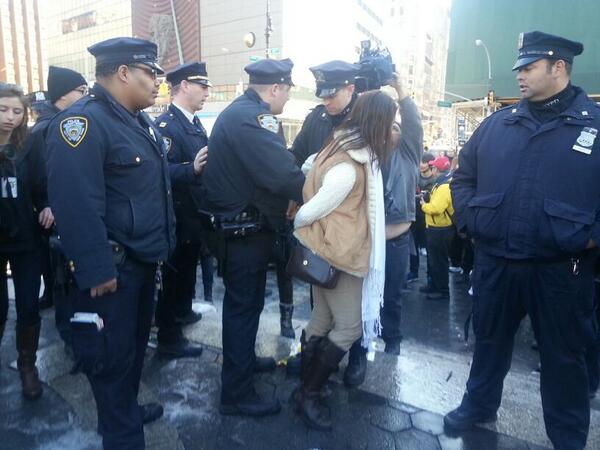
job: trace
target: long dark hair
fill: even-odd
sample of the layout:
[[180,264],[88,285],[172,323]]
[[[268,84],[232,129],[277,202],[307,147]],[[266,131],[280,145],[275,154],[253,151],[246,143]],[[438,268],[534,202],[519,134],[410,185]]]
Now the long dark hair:
[[366,147],[370,148],[372,159],[378,161],[380,165],[385,165],[393,149],[392,134],[392,127],[397,111],[397,104],[390,96],[379,90],[362,93],[357,99],[351,111],[343,122],[329,138],[324,148],[329,148],[327,158],[339,151],[344,151],[360,149]]
[[28,132],[27,121],[28,123],[28,109],[29,103],[21,87],[13,84],[0,83],[0,98],[18,98],[23,107],[23,121],[12,131],[9,142],[15,148],[16,152],[22,149]]

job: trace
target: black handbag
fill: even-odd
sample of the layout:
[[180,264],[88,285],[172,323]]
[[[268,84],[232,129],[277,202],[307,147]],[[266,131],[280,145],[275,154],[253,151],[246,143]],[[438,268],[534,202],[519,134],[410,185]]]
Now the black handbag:
[[301,244],[297,244],[293,250],[286,267],[288,274],[294,277],[314,285],[329,289],[335,288],[339,277],[340,271],[334,267],[314,252]]

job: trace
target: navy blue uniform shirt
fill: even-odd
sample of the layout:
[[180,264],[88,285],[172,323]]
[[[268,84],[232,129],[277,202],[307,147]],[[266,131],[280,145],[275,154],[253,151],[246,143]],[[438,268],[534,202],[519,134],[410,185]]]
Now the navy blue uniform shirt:
[[460,230],[466,228],[477,244],[478,248],[494,256],[516,259],[569,257],[585,250],[590,238],[600,244],[600,141],[598,134],[600,127],[600,107],[590,100],[584,91],[576,87],[577,94],[571,105],[554,119],[542,124],[533,117],[525,100],[497,112],[483,122],[460,152],[458,169],[454,173],[451,188],[456,221]]
[[236,99],[219,115],[212,131],[209,143],[208,161],[203,173],[206,196],[206,209],[213,213],[233,217],[250,205],[255,206],[269,217],[284,216],[288,198],[302,203],[303,174],[296,165],[294,156],[287,150],[285,141],[279,133],[280,125],[276,117],[271,114],[269,104],[263,101],[255,90],[249,88],[244,94]]
[[153,263],[166,260],[174,247],[175,233],[168,167],[162,138],[146,113],[132,114],[121,105],[100,85],[96,84],[89,94],[53,118],[46,134],[48,157],[48,187],[50,203],[64,248],[79,288],[84,289],[94,287],[116,277],[117,273],[108,239],[112,239],[125,247],[130,257],[142,262]]
[[323,148],[325,143],[335,128],[341,124],[353,107],[356,97],[354,96],[349,105],[340,113],[333,116],[328,114],[324,105],[317,105],[307,116],[300,131],[294,141],[291,150],[295,157],[298,165],[301,167],[309,156],[319,152]]
[[208,139],[206,131],[197,118],[193,124],[178,107],[171,104],[166,112],[157,118],[155,122],[163,138],[167,152],[171,182],[173,187],[173,198],[177,223],[177,236],[180,241],[194,242],[200,239],[202,230],[199,224],[198,213],[201,200],[201,175],[196,175],[194,171],[193,162],[199,150],[208,145]]

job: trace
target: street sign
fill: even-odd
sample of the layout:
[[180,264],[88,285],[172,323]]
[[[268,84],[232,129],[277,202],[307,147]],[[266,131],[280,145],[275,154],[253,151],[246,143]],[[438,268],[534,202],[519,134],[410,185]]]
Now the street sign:
[[272,55],[276,55],[280,54],[280,49],[278,48],[271,48],[270,47],[269,52]]
[[437,104],[438,107],[447,108],[451,108],[452,106],[452,102],[448,101],[438,101]]
[[249,57],[249,60],[254,62],[259,60],[263,59],[263,57],[255,55]]

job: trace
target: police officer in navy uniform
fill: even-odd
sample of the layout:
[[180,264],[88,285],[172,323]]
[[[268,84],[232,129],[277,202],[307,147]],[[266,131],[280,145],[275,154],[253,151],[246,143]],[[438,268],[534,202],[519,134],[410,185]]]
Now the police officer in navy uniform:
[[149,41],[131,38],[114,38],[93,45],[88,50],[96,59],[96,82],[89,95],[54,117],[47,131],[49,197],[63,245],[78,291],[74,299],[74,316],[72,320],[73,346],[77,362],[90,381],[98,409],[98,429],[105,449],[144,449],[143,425],[162,416],[162,407],[155,403],[140,406],[137,401],[144,355],[154,309],[155,290],[160,281],[158,266],[168,258],[175,245],[175,225],[168,165],[162,138],[149,117],[141,111],[155,103],[159,86],[157,74],[163,73],[157,62],[157,46]]
[[[47,99],[43,92],[35,92],[34,97],[37,104],[37,119],[29,134],[27,145],[35,149],[46,157],[45,134],[52,118],[59,112],[67,108],[86,94],[87,90],[87,83],[84,77],[79,73],[70,69],[50,65],[47,80],[48,92]],[[40,300],[40,309],[48,308],[55,304],[55,323],[60,336],[64,343],[67,354],[71,355],[70,320],[71,315],[70,298],[67,294],[67,288],[60,276],[57,284],[55,279],[56,265],[61,258],[49,245],[51,231],[44,233],[43,256],[43,266],[44,292]],[[62,287],[57,285],[63,283]],[[54,295],[56,290],[56,300]]]
[[225,291],[223,306],[223,364],[220,413],[259,416],[280,412],[279,400],[261,398],[253,387],[253,373],[276,368],[273,358],[258,358],[255,353],[255,344],[260,315],[264,305],[266,273],[274,238],[273,231],[283,224],[289,199],[301,203],[304,177],[279,132],[281,126],[275,115],[282,113],[292,85],[291,74],[293,63],[288,59],[278,61],[266,59],[250,64],[245,69],[249,76],[249,86],[245,93],[234,101],[219,115],[211,134],[208,161],[203,174],[203,182],[206,190],[205,207],[219,221],[236,224],[239,220],[254,216],[260,224],[240,237],[232,237],[226,240],[221,264]]
[[[322,149],[334,129],[341,124],[351,110],[357,96],[355,89],[355,79],[360,69],[359,65],[338,60],[334,60],[310,68],[316,80],[316,96],[322,99],[322,104],[317,106],[306,118],[301,129],[292,146],[292,152],[296,158],[298,164],[302,165],[308,157],[317,153]],[[356,387],[363,383],[366,375],[366,350],[361,345],[361,338],[354,343],[349,352],[348,365],[344,374],[344,382],[347,387]],[[300,357],[288,360],[288,373],[299,372]]]
[[333,60],[310,68],[316,80],[316,96],[322,100],[322,104],[315,107],[306,118],[299,133],[293,142],[292,151],[300,167],[308,157],[320,151],[335,127],[340,124],[351,110],[357,96],[355,92],[355,79],[360,69],[359,65],[337,60]]
[[547,434],[556,449],[583,449],[586,445],[590,416],[585,350],[595,336],[592,324],[595,255],[600,236],[600,138],[600,108],[579,88],[569,82],[574,57],[582,53],[583,44],[534,30],[522,35],[515,69],[522,99],[517,105],[502,109],[484,120],[460,153],[459,166],[453,177],[451,187],[458,228],[467,231],[475,240],[475,264],[472,277],[474,325],[476,340],[470,375],[461,405],[445,416],[446,427],[455,430],[467,429],[476,423],[494,420],[501,401],[503,381],[510,367],[515,334],[523,317],[529,314],[539,347],[541,362],[541,395]]
[[208,97],[211,84],[208,78],[205,63],[194,62],[182,65],[167,74],[167,80],[171,86],[172,102],[167,111],[156,119],[156,124],[162,136],[167,150],[177,225],[176,224],[177,244],[173,256],[164,269],[164,288],[158,300],[156,315],[156,323],[158,327],[158,351],[165,357],[181,357],[200,356],[202,347],[189,343],[184,337],[181,329],[182,325],[194,323],[201,319],[202,315],[192,311],[192,302],[195,296],[196,272],[199,256],[201,261],[205,298],[212,299],[213,267],[212,257],[208,252],[204,243],[202,225],[198,212],[200,204],[201,174],[206,162],[208,138],[206,131],[194,113],[202,108],[204,103]]

